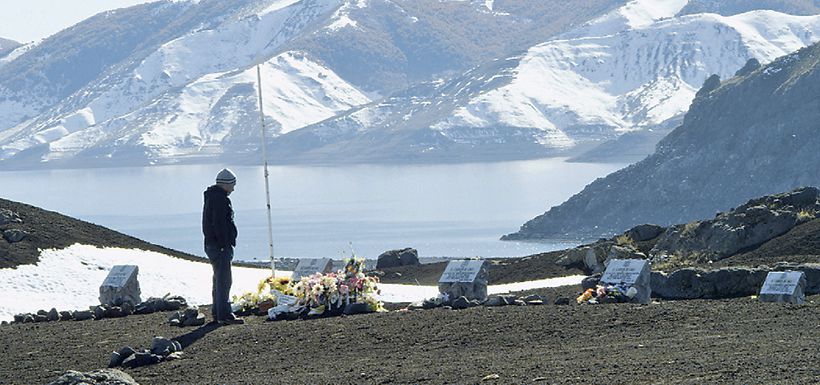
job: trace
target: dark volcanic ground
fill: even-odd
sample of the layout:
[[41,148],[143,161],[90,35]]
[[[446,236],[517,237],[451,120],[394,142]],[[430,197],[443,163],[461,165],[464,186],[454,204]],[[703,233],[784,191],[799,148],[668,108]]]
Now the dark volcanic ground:
[[[308,320],[269,322],[260,317],[248,317],[246,326],[179,328],[167,326],[167,312],[96,321],[74,321],[0,326],[0,384],[41,384],[51,382],[67,369],[86,371],[106,367],[111,352],[125,345],[146,349],[155,335],[176,338],[184,345],[184,359],[126,371],[142,384],[252,384],[275,383],[312,384],[440,384],[607,383],[620,384],[671,383],[675,384],[752,383],[807,384],[820,383],[820,296],[811,296],[805,305],[763,304],[752,298],[720,300],[662,301],[650,304],[577,305],[574,300],[582,288],[576,286],[529,291],[547,296],[549,305],[535,306],[480,307],[457,311],[442,309],[408,311]],[[33,233],[28,240],[10,246],[0,241],[0,268],[36,262],[37,248],[63,247],[77,242],[101,246],[133,247],[163,252],[183,258],[201,260],[100,227],[26,205],[0,200],[0,207],[18,212],[24,221],[22,228]],[[719,262],[714,265],[770,265],[782,260],[813,262],[820,261],[820,220],[809,221],[752,250]],[[578,274],[583,272],[554,265],[560,253],[555,252],[526,257],[493,261],[490,283],[503,283]],[[383,282],[436,284],[445,263],[385,270]],[[557,297],[572,298],[571,305],[551,305]]]
[[[86,371],[107,366],[110,352],[123,346],[148,347],[153,336],[175,337],[184,344],[184,359],[126,371],[142,384],[267,384],[278,383],[307,384],[476,384],[553,384],[604,383],[621,384],[664,383],[681,384],[750,383],[808,384],[820,382],[820,333],[820,297],[814,296],[803,306],[761,303],[753,299],[677,301],[638,305],[552,305],[493,308],[481,307],[458,311],[439,309],[387,313],[311,320],[267,322],[261,317],[247,317],[247,325],[177,329],[166,325],[166,313],[94,321],[17,324],[0,328],[0,384],[42,384],[53,380],[66,369]],[[577,287],[538,292],[553,296],[576,292]],[[480,381],[486,376],[496,374],[499,378]]]

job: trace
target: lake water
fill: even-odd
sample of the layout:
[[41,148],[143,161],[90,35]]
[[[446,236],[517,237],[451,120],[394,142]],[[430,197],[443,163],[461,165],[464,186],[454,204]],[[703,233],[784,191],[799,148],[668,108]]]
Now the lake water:
[[[624,165],[567,163],[560,158],[528,161],[442,165],[362,165],[331,167],[269,166],[275,257],[307,258],[350,256],[352,245],[357,255],[372,258],[387,250],[408,247],[418,248],[420,257],[504,257],[521,256],[575,246],[580,240],[557,240],[541,242],[503,242],[498,240],[501,235],[516,231],[524,222],[564,201],[594,179],[619,169]],[[2,197],[55,211],[114,229],[150,242],[204,257],[200,226],[203,191],[213,180],[221,165],[191,165],[132,168],[29,171],[0,172],[3,182]],[[236,191],[231,195],[239,231],[236,258],[242,260],[268,260],[268,238],[263,167],[231,167],[239,177]]]

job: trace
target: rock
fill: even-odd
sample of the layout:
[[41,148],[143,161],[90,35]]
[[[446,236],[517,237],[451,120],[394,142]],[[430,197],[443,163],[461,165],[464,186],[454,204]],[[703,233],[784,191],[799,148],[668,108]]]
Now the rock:
[[494,307],[499,306],[503,306],[507,305],[506,301],[504,301],[504,299],[499,296],[490,296],[487,301],[485,301],[484,305],[487,306]]
[[201,313],[198,313],[197,315],[191,318],[187,318],[182,322],[182,326],[201,326],[205,324],[206,322],[206,318],[205,314]]
[[163,307],[157,311],[179,310],[184,307],[187,307],[187,301],[183,297],[177,296],[173,296],[171,297],[166,297],[162,299]]
[[82,311],[78,311],[74,312],[74,318],[72,318],[76,321],[80,321],[92,319],[94,318],[94,314],[89,310],[80,310]]
[[35,315],[28,313],[30,314],[25,314],[23,319],[22,323],[32,323],[36,322],[35,317]]
[[149,352],[136,352],[134,355],[128,358],[123,361],[122,366],[130,368],[134,368],[159,363],[163,357]]
[[120,307],[123,315],[126,316],[133,314],[134,312],[135,305],[130,302],[124,302]]
[[556,264],[567,267],[573,267],[580,268],[591,274],[602,272],[605,267],[605,262],[610,249],[614,244],[614,242],[603,240],[590,245],[582,246],[570,250],[561,256],[556,262]]
[[761,67],[760,63],[757,58],[752,58],[747,61],[745,65],[735,73],[734,77],[741,76],[745,76],[752,73],[756,70]]
[[36,315],[48,316],[49,312],[42,309],[36,312]]
[[165,357],[166,362],[167,361],[170,361],[182,358],[184,353],[181,351],[177,351],[175,352],[174,352]]
[[60,311],[59,314],[59,320],[61,321],[65,321],[72,320],[74,317],[74,312],[72,311]]
[[169,314],[168,321],[171,326],[181,326],[183,317],[183,313],[179,311],[174,311]]
[[100,320],[104,318],[105,316],[106,308],[107,307],[99,305],[101,306],[92,306],[91,309],[93,311],[94,317],[96,320]]
[[700,90],[696,91],[696,97],[702,97],[708,95],[708,93],[720,87],[721,82],[719,75],[713,74],[706,79],[703,84]]
[[195,319],[199,314],[199,309],[195,307],[185,309],[182,313],[182,317],[181,317],[183,320],[188,319]]
[[54,381],[47,385],[135,385],[139,385],[131,376],[119,370],[113,369],[101,369],[99,370],[94,370],[84,373],[76,371],[67,371]]
[[4,320],[2,321],[0,321],[0,326],[8,326],[9,324],[9,322]]
[[418,253],[416,249],[410,248],[404,248],[406,249],[393,250],[387,251],[378,256],[376,269],[380,269],[412,265],[419,265]]
[[624,234],[632,240],[636,242],[642,242],[650,240],[655,238],[662,234],[667,228],[660,226],[652,224],[644,224],[642,225],[638,225],[627,231]]
[[14,317],[14,322],[17,323],[23,323],[26,314],[15,314]]
[[543,304],[548,300],[544,297],[540,296],[540,295],[533,294],[522,298],[522,300],[528,304],[529,305],[541,305]]
[[48,321],[48,317],[45,315],[36,314],[34,317],[35,322],[46,322]]
[[662,235],[650,253],[653,257],[653,261],[660,262],[671,256],[683,257],[701,262],[719,260],[735,254],[742,250],[757,246],[789,231],[800,222],[799,213],[804,210],[814,212],[817,208],[820,190],[810,187],[795,190],[791,192],[766,196],[752,200],[728,212],[718,214],[714,219],[705,221],[672,226]]
[[128,315],[128,313],[124,312],[122,307],[118,306],[112,306],[110,307],[105,309],[104,313],[104,317],[107,318],[117,318],[124,317]]
[[516,299],[512,304],[512,305],[521,306],[525,306],[528,304],[524,301],[519,299]]
[[583,279],[581,285],[582,285],[582,289],[585,290],[592,288],[596,288],[599,283],[602,273],[598,273],[589,276]]
[[20,242],[26,238],[29,234],[26,231],[18,229],[7,229],[2,232],[3,238],[10,243],[15,243]]
[[108,366],[108,368],[114,368],[120,366],[124,360],[117,352],[112,352],[110,358]]
[[736,268],[726,268],[709,271],[699,269],[685,268],[669,274],[658,272],[652,272],[652,288],[654,296],[666,299],[696,299],[700,298],[709,299],[730,298],[754,295],[758,293],[768,271],[764,269]]
[[60,319],[60,315],[56,309],[57,308],[53,308],[48,312],[47,317],[48,321],[57,321]]
[[451,305],[453,309],[458,310],[465,309],[471,307],[471,303],[470,302],[465,296],[459,296],[458,298],[453,301]]
[[119,350],[117,351],[118,355],[124,360],[136,353],[136,350],[129,346],[124,346]]
[[14,223],[22,223],[21,217],[17,213],[7,209],[0,209],[0,226],[9,224]]
[[151,348],[150,350],[152,354],[160,355],[161,356],[165,356],[177,350],[172,340],[166,338],[159,336],[153,338]]
[[364,314],[373,312],[368,304],[364,303],[352,303],[344,306],[343,314],[347,315],[360,314]]
[[556,305],[568,305],[572,302],[570,302],[570,298],[564,297],[560,297],[556,299],[554,303]]
[[417,301],[411,303],[407,306],[407,310],[418,310],[425,309],[424,305],[424,301]]
[[431,298],[425,299],[422,303],[423,310],[424,309],[430,309],[442,306],[442,302],[441,298],[437,297],[433,298]]

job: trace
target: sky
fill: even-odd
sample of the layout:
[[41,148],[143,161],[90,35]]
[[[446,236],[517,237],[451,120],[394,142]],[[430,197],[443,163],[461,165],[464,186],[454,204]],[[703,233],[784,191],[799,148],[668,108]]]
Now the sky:
[[152,2],[148,0],[0,0],[0,37],[26,43],[42,39],[71,26],[91,16],[103,11],[131,6],[136,4]]

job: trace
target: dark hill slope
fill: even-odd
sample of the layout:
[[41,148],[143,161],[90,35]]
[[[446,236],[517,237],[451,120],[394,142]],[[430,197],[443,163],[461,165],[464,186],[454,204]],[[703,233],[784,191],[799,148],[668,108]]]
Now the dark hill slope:
[[702,89],[692,104],[681,125],[660,142],[655,153],[638,163],[595,181],[564,203],[525,223],[517,233],[507,235],[504,239],[527,239],[569,236],[597,236],[615,234],[640,223],[654,223],[665,225],[712,217],[718,211],[724,211],[751,198],[808,185],[820,185],[820,117],[820,44],[814,44],[741,76],[727,80],[715,88]]
[[7,229],[19,229],[28,233],[27,237],[20,242],[10,243],[0,236],[0,268],[7,268],[27,264],[37,263],[41,249],[62,248],[78,243],[103,247],[111,247],[134,248],[158,252],[190,260],[202,261],[202,258],[149,243],[106,228],[22,203],[0,199],[0,210],[9,210],[17,214],[23,222],[0,225],[0,231]]

